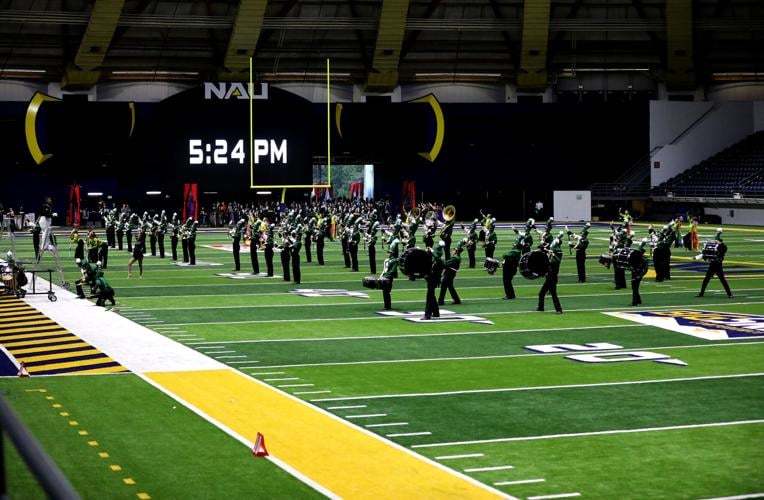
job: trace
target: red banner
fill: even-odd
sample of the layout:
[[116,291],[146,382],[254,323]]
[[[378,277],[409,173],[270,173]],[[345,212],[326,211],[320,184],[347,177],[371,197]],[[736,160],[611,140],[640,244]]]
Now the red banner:
[[78,227],[80,226],[80,213],[81,206],[80,189],[80,185],[70,185],[69,202],[67,213],[67,225]]
[[416,207],[416,192],[415,181],[403,180],[402,199],[402,208],[401,206],[402,213],[409,212],[407,211]]
[[186,183],[184,185],[183,221],[190,217],[194,220],[198,220],[198,184],[194,183]]

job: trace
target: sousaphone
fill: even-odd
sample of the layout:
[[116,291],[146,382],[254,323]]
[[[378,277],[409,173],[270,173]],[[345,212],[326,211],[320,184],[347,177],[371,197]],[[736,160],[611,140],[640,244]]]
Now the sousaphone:
[[449,205],[443,208],[443,217],[446,222],[451,222],[454,220],[456,213],[456,209],[453,205]]

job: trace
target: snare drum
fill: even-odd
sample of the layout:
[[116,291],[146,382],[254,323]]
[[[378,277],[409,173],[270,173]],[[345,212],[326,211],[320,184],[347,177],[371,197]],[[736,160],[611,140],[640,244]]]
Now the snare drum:
[[389,279],[384,277],[378,277],[380,278],[372,277],[363,277],[362,284],[365,288],[382,290],[391,288],[391,283]]
[[544,252],[539,250],[536,250],[523,254],[518,265],[519,270],[523,277],[527,279],[536,279],[545,276],[549,270],[549,256]]
[[709,262],[719,262],[723,260],[727,249],[725,243],[713,241],[715,242],[706,242],[703,247],[702,256],[703,260]]
[[635,271],[642,269],[642,252],[636,250],[636,249],[628,247],[624,247],[622,248],[616,249],[613,255],[613,262],[616,268],[621,269]]
[[487,257],[484,264],[484,267],[488,273],[489,274],[495,274],[495,273],[500,266],[500,262],[498,260],[493,258]]
[[398,261],[399,268],[402,273],[412,279],[424,278],[431,274],[433,261],[430,253],[426,250],[416,247],[405,249]]
[[605,253],[607,254],[602,254],[599,256],[598,263],[602,265],[609,269],[612,263],[613,259],[612,255]]

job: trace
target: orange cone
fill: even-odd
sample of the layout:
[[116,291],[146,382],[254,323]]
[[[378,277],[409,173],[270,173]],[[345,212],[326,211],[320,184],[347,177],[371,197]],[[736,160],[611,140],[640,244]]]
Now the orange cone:
[[258,432],[254,446],[252,451],[253,455],[259,457],[268,456],[269,454],[266,448],[264,440],[264,436]]
[[19,367],[17,375],[19,377],[30,377],[30,375],[28,371],[25,366],[25,363],[22,361],[19,362]]

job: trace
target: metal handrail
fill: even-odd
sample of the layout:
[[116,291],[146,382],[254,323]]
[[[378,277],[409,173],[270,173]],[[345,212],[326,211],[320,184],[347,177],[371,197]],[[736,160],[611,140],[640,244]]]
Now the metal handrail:
[[[49,498],[57,500],[74,500],[81,499],[70,483],[57,466],[43,449],[39,442],[25,426],[4,398],[0,396],[0,429],[8,436],[23,459]],[[7,498],[4,463],[0,472],[0,496]],[[0,457],[2,457],[2,436],[0,436]]]

